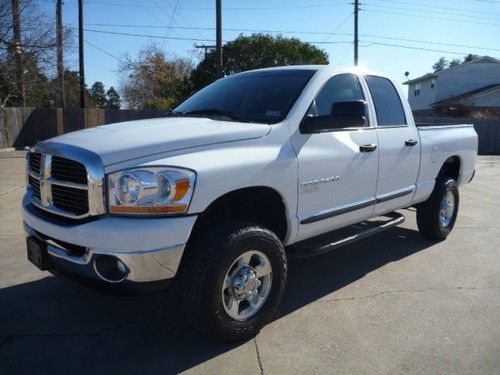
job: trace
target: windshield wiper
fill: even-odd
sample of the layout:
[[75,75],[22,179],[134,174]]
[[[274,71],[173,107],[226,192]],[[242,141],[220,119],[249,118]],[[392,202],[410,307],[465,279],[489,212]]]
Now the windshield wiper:
[[201,109],[197,110],[182,112],[171,111],[172,115],[177,116],[199,116],[201,117],[206,116],[208,117],[212,115],[220,115],[241,122],[252,122],[252,121],[243,116],[230,111],[221,110],[215,109]]

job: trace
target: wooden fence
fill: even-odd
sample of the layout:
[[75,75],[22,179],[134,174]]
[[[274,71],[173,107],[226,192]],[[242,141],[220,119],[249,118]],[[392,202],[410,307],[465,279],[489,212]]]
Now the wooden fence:
[[[46,109],[24,108],[0,108],[0,148],[11,147],[22,148],[30,146],[39,141],[72,131],[78,130],[104,124],[141,119],[160,117],[167,115],[165,110],[124,110],[102,109]],[[479,138],[479,154],[495,154],[500,155],[500,118],[494,119],[482,120],[467,118],[439,117],[427,117],[417,116],[415,119],[417,123],[473,123]]]
[[35,144],[36,142],[69,132],[111,123],[165,116],[168,111],[160,110],[123,110],[90,108],[85,110],[79,109],[63,109],[13,108],[0,108],[0,148],[11,147],[22,148]]

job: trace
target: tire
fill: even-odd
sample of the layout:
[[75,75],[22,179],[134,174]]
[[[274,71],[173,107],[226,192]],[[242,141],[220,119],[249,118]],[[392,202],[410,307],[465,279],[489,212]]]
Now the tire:
[[[208,336],[223,341],[238,341],[248,339],[256,335],[274,316],[285,289],[287,273],[287,260],[282,243],[273,232],[252,223],[241,221],[228,221],[201,235],[189,249],[181,269],[180,282],[180,299],[182,307],[193,326]],[[253,290],[237,295],[236,282],[243,272],[248,280],[253,279],[255,284],[245,283]],[[263,270],[262,266],[270,264],[272,272],[258,279],[261,286],[256,287],[255,280],[257,276],[252,270]],[[229,314],[238,315],[237,308],[232,309],[234,302],[240,307],[243,319],[239,315],[237,320]],[[248,299],[255,303],[251,305],[249,301],[237,300],[235,296],[242,299],[242,295],[254,296]],[[253,310],[253,305],[257,306],[247,318],[243,313]],[[244,267],[247,263],[253,267]]]
[[[437,178],[436,184],[432,193],[428,200],[422,203],[417,206],[417,223],[420,234],[425,238],[436,240],[445,240],[453,228],[457,217],[459,205],[459,194],[457,185],[454,179],[445,176],[441,176]],[[447,197],[449,202],[453,200],[453,208],[449,210],[447,215],[441,215],[444,202]]]

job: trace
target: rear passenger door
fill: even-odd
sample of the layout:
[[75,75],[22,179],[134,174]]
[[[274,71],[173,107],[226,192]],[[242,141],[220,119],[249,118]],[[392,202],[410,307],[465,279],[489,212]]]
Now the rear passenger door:
[[400,95],[391,81],[387,78],[371,75],[366,75],[365,79],[368,86],[376,114],[376,130],[378,139],[379,159],[379,168],[376,191],[376,202],[375,213],[379,214],[403,207],[411,202],[415,189],[420,160],[420,152],[419,137],[415,126],[407,119]]

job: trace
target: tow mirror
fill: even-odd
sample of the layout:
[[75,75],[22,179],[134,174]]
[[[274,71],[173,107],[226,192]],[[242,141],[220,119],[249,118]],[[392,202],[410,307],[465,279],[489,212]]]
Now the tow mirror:
[[330,115],[320,116],[313,116],[309,115],[305,117],[303,127],[306,133],[312,133],[323,132],[338,129],[357,127],[365,127],[368,125],[367,116],[368,111],[366,101],[359,100],[357,101],[351,101],[337,102],[332,104],[331,113]]

